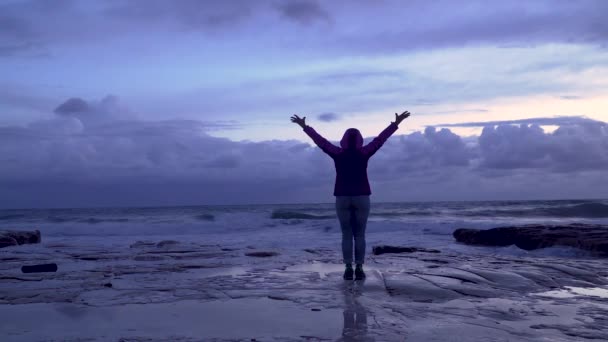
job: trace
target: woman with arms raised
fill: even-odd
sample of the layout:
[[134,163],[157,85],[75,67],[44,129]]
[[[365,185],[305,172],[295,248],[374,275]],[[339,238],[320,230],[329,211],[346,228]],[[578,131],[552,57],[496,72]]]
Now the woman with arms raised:
[[[367,169],[368,161],[397,129],[399,124],[406,118],[410,116],[410,112],[406,111],[401,114],[395,113],[395,120],[367,145],[363,146],[363,137],[357,128],[350,128],[346,130],[340,143],[340,147],[334,145],[321,136],[311,127],[305,124],[306,117],[301,118],[297,115],[291,116],[291,121],[301,126],[305,132],[321,150],[330,156],[334,161],[336,173],[334,192],[336,199],[336,210],[342,232],[342,245],[343,259],[346,266],[343,278],[348,280],[353,279],[353,273],[357,280],[365,279],[365,275],[362,267],[364,262],[366,244],[365,243],[365,231],[370,208],[370,199],[371,191],[367,175]],[[353,260],[353,238],[356,268],[353,272],[352,264]]]

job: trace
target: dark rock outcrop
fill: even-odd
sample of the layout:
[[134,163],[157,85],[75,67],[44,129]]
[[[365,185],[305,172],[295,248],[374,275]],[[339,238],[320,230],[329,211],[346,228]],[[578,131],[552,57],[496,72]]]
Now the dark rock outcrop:
[[41,235],[39,230],[31,231],[22,231],[4,230],[0,230],[0,248],[5,247],[26,244],[33,244],[41,242]]
[[10,236],[0,236],[0,248],[6,247],[19,245],[16,239]]
[[533,250],[555,246],[572,247],[591,252],[595,254],[608,256],[608,226],[604,225],[578,224],[572,224],[568,225],[529,225],[509,227],[501,227],[485,230],[461,228],[457,229],[453,232],[453,237],[459,242],[471,245],[488,246],[507,246],[514,245],[525,250]]
[[381,245],[379,246],[374,246],[372,252],[374,255],[378,255],[390,253],[412,253],[416,252],[435,253],[440,253],[440,250],[429,249],[414,247],[403,247],[395,246]]

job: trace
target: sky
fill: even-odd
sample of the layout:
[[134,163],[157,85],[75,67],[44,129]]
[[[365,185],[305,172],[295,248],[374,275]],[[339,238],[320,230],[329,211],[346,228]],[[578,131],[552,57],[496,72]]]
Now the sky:
[[412,114],[371,160],[368,169],[373,201],[424,201],[475,200],[608,198],[605,176],[608,165],[608,31],[608,1],[598,0],[477,1],[301,0],[267,0],[181,1],[157,0],[57,1],[0,0],[0,208],[61,207],[333,202],[334,163],[288,118],[297,113],[327,139],[337,143],[347,128],[358,127],[368,142],[394,119],[394,113],[409,110]]

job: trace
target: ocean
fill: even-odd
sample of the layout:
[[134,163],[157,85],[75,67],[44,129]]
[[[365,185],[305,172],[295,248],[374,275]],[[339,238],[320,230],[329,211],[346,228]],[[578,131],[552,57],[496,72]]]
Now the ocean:
[[[78,240],[84,243],[121,245],[139,241],[164,239],[205,242],[209,244],[281,248],[312,248],[316,247],[339,248],[340,230],[333,203],[310,204],[157,207],[135,208],[30,209],[0,210],[0,229],[32,230],[40,229],[44,241]],[[367,230],[368,246],[380,244],[394,244],[461,251],[478,251],[484,253],[507,253],[514,254],[545,253],[576,256],[584,252],[565,249],[550,249],[546,251],[525,252],[515,248],[484,248],[465,246],[456,243],[451,234],[456,228],[489,228],[508,225],[531,224],[564,224],[578,222],[608,224],[608,200],[507,201],[396,203],[374,203],[373,199]]]

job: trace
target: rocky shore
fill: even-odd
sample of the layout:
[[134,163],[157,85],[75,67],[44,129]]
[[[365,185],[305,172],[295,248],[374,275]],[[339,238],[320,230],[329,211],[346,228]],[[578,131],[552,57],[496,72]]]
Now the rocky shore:
[[587,251],[599,256],[608,256],[608,226],[604,225],[578,224],[571,224],[567,225],[529,225],[509,227],[501,227],[484,230],[463,228],[457,229],[452,233],[454,237],[458,242],[471,245],[488,246],[507,246],[514,245],[525,250],[533,250],[556,246],[576,248]]
[[39,230],[31,231],[0,230],[0,248],[19,245],[28,244],[35,244],[41,242],[41,234]]
[[[7,341],[60,340],[103,341],[107,340],[184,341],[208,340],[213,341],[253,340],[264,341],[443,341],[458,336],[458,341],[599,341],[608,339],[608,272],[601,258],[516,257],[459,253],[406,246],[375,246],[365,265],[368,277],[364,282],[344,282],[338,249],[258,248],[187,241],[126,241],[122,244],[104,245],[66,241],[50,242],[3,249],[0,254],[0,338]],[[57,263],[57,272],[24,274],[19,270],[23,265]]]

